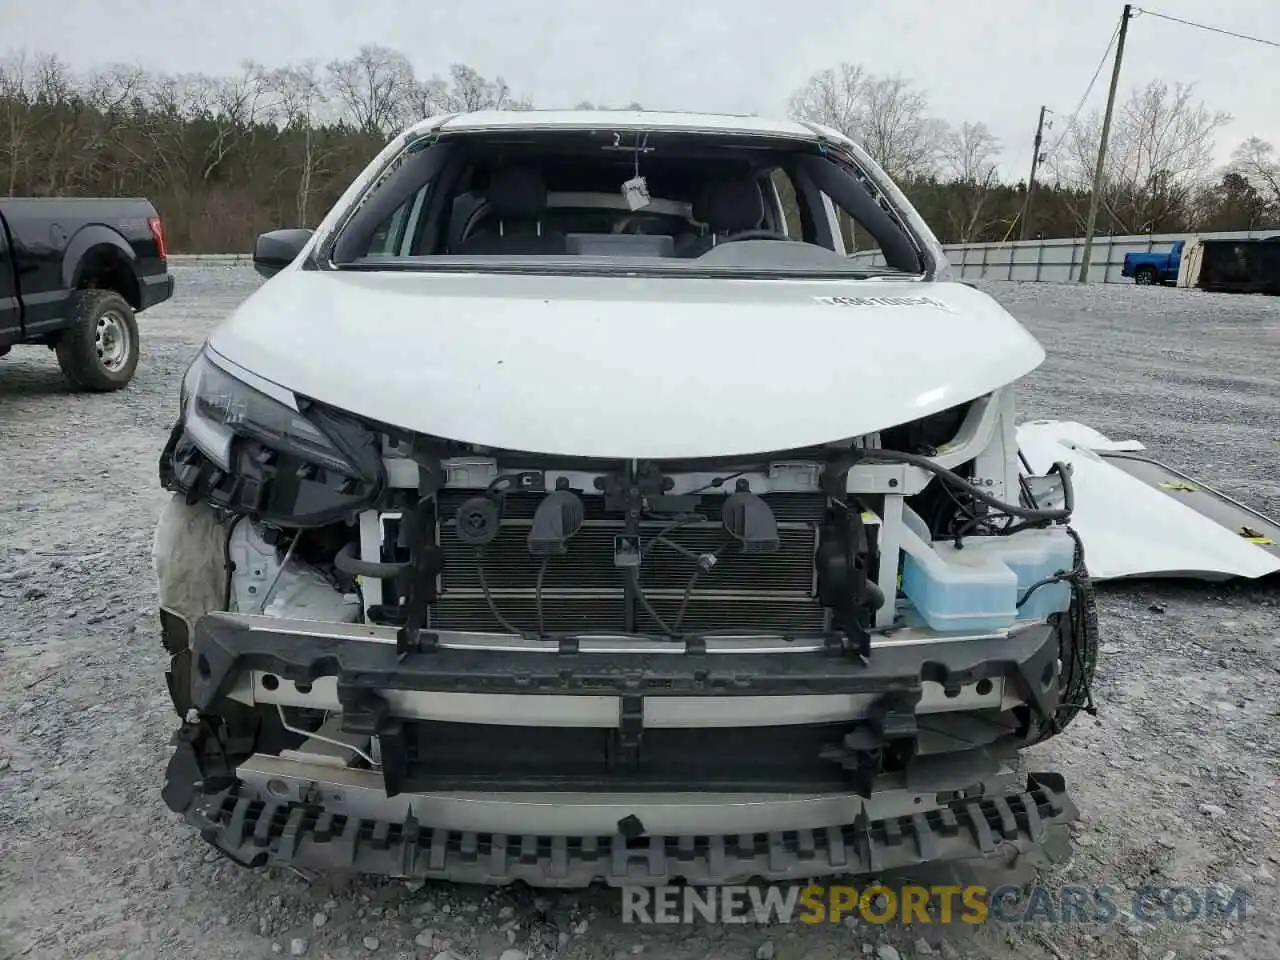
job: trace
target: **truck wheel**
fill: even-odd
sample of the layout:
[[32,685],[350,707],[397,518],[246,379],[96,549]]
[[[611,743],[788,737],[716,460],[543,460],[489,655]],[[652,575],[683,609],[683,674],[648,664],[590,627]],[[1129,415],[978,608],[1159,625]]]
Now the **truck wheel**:
[[1141,285],[1154,285],[1156,282],[1156,271],[1151,267],[1142,267],[1137,270],[1134,275],[1135,283]]
[[109,290],[81,290],[73,294],[70,303],[71,324],[62,334],[56,345],[57,358],[65,379],[72,388],[97,392],[117,390],[128,384],[134,375],[139,357],[139,333],[133,309],[120,294]]

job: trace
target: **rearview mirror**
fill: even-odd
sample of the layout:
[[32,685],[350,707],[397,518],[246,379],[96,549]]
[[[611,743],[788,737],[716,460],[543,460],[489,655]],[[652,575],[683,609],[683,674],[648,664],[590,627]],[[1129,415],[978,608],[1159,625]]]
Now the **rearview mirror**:
[[313,235],[313,230],[304,228],[279,229],[259,235],[256,239],[253,254],[254,269],[261,275],[268,278],[274,275],[294,261]]

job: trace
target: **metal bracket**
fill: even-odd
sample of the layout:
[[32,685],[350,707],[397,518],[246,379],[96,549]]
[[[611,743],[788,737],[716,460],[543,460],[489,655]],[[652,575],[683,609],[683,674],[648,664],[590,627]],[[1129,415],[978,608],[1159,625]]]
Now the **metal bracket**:
[[612,759],[615,764],[629,769],[638,766],[644,727],[644,701],[642,697],[622,697],[619,704],[619,722],[613,738],[614,746]]
[[880,519],[878,543],[879,559],[879,571],[877,584],[884,596],[884,603],[876,613],[875,626],[881,628],[892,627],[896,615],[898,586],[898,575],[901,544],[899,532],[903,524],[904,497],[900,495],[885,495]]
[[912,691],[887,694],[877,699],[870,707],[866,718],[858,723],[843,737],[839,746],[825,748],[820,755],[821,759],[836,762],[851,775],[856,792],[865,797],[870,797],[876,776],[882,771],[885,749],[901,745],[913,750],[919,734],[919,727],[915,711],[921,697],[921,690]]
[[484,489],[499,476],[498,462],[491,458],[451,458],[443,461],[446,477],[446,486]]
[[769,464],[768,475],[771,482],[771,491],[776,492],[790,491],[807,492],[819,490],[819,465],[815,463],[778,462]]

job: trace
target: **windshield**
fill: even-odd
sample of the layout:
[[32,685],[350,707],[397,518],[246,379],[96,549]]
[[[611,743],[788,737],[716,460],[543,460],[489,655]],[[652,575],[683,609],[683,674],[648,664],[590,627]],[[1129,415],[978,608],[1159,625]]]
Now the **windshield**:
[[927,264],[905,221],[848,158],[831,157],[814,142],[773,137],[709,134],[584,131],[509,131],[439,136],[410,145],[362,199],[328,249],[328,259],[339,268],[374,270],[450,270],[555,273],[616,273],[702,276],[797,277],[860,277],[871,273],[866,264],[850,260],[847,250],[880,249],[887,265],[873,273],[921,274]]

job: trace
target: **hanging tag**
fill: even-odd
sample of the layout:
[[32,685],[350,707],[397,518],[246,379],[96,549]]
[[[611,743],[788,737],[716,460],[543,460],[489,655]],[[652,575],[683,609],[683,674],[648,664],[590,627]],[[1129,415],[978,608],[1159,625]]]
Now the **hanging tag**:
[[630,210],[634,211],[644,208],[652,202],[648,190],[646,178],[642,176],[636,176],[622,184],[621,191]]

